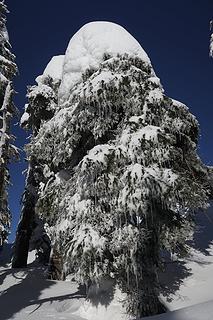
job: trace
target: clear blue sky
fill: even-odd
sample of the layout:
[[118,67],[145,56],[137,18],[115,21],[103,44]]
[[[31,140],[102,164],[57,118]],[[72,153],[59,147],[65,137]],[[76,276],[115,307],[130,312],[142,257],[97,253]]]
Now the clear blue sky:
[[[176,1],[166,0],[133,0],[129,1],[111,0],[104,1],[90,0],[73,1],[65,0],[56,1],[52,0],[38,0],[34,1],[24,0],[6,0],[10,12],[7,25],[13,50],[17,57],[17,62],[19,69],[19,74],[15,81],[16,95],[15,102],[22,113],[25,102],[26,89],[27,85],[34,84],[34,80],[43,70],[53,55],[63,54],[72,35],[84,24],[91,21],[103,20],[115,22],[123,26],[137,39],[148,54],[152,61],[155,71],[160,78],[167,95],[183,102],[188,105],[192,113],[196,115],[200,123],[201,133],[199,152],[201,157],[205,163],[213,165],[213,150],[212,146],[213,134],[213,107],[213,60],[208,57],[209,37],[209,22],[213,17],[213,0],[180,0]],[[22,154],[22,162],[11,165],[11,177],[13,185],[10,189],[10,206],[13,217],[12,233],[9,240],[14,240],[14,234],[20,211],[20,203],[21,195],[24,189],[24,178],[21,172],[27,167],[23,160],[25,154]],[[26,134],[16,126],[13,131],[17,137],[16,145],[22,148],[26,140]]]

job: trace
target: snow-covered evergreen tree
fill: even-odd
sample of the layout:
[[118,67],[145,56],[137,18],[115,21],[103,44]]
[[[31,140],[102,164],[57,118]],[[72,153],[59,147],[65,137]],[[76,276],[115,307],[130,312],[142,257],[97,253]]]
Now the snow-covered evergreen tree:
[[17,71],[16,65],[14,61],[15,57],[11,52],[11,47],[6,27],[6,14],[8,13],[7,8],[4,1],[0,1],[0,247],[7,238],[8,232],[9,231],[11,215],[8,207],[7,188],[9,183],[9,179],[8,164],[11,158],[17,155],[17,149],[10,143],[13,138],[10,132],[10,127],[11,119],[16,112],[16,109],[13,103],[12,99],[14,91],[12,84],[12,80]]
[[[29,164],[23,201],[22,211],[20,221],[18,226],[12,265],[15,267],[23,267],[27,265],[27,258],[30,245],[34,248],[38,250],[38,254],[44,262],[48,261],[50,246],[48,238],[42,224],[40,223],[39,219],[35,214],[35,206],[37,199],[39,182],[42,181],[40,164],[36,162],[36,158],[32,156],[28,158]],[[25,112],[21,119],[21,126],[27,130],[32,130],[32,136],[35,137],[39,129],[42,122],[48,120],[53,116],[55,111],[57,108],[57,93],[60,82],[60,69],[57,74],[52,70],[53,66],[57,65],[57,69],[61,61],[63,61],[63,56],[57,56],[48,65],[44,72],[44,76],[39,76],[36,80],[38,85],[29,87],[27,96],[29,101],[29,103],[25,105]]]
[[[12,267],[25,267],[27,264],[27,260],[29,248],[37,249],[39,258],[46,264],[48,262],[50,251],[50,243],[43,226],[39,218],[35,213],[35,207],[38,196],[38,187],[43,178],[42,164],[31,154],[28,159],[29,165],[26,180],[26,184],[22,202],[23,204],[20,221],[18,226],[17,231],[12,262]],[[45,70],[44,75],[37,78],[37,85],[29,87],[27,95],[29,103],[25,105],[25,112],[21,119],[21,126],[27,130],[31,130],[32,134],[32,138],[36,136],[42,123],[52,118],[57,108],[57,93],[60,83],[60,75],[54,74],[51,70],[52,66],[59,63],[59,60],[62,60],[60,55],[50,62]]]
[[[197,154],[198,122],[185,105],[166,96],[146,54],[136,40],[121,27],[107,22],[98,22],[85,25],[71,40],[65,56],[61,82],[58,93],[58,104],[53,107],[54,111],[50,118],[38,118],[34,116],[39,109],[35,101],[27,108],[26,125],[36,126],[36,133],[26,147],[29,158],[33,157],[42,171],[35,208],[36,213],[45,221],[53,245],[62,255],[65,274],[73,273],[77,281],[88,284],[99,283],[105,276],[115,278],[121,290],[127,294],[127,311],[139,317],[158,313],[164,311],[158,299],[159,291],[157,272],[160,265],[160,253],[163,248],[181,255],[187,251],[186,240],[190,236],[193,224],[192,219],[194,211],[207,206],[209,189],[206,183],[207,171]],[[39,90],[40,83],[34,90]]]

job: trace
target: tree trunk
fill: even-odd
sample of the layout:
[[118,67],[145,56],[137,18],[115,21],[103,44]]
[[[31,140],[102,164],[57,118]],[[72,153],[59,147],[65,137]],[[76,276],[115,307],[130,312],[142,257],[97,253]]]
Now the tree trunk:
[[14,251],[12,261],[12,267],[15,268],[22,268],[27,266],[28,253],[29,249],[29,244],[32,232],[33,227],[34,209],[33,204],[32,206],[29,202],[29,206],[24,208],[22,213],[22,217],[18,227],[15,243],[14,247]]
[[65,276],[63,270],[63,260],[62,255],[61,255],[56,247],[57,246],[54,246],[51,253],[49,265],[48,272],[48,278],[52,280],[65,280]]
[[34,226],[35,215],[36,193],[37,183],[35,177],[35,164],[31,159],[29,167],[27,179],[26,188],[24,195],[23,201],[23,205],[21,217],[18,227],[14,247],[14,251],[12,261],[12,268],[22,268],[27,266],[28,253],[29,249],[29,244],[32,233]]
[[147,213],[145,224],[148,236],[139,246],[140,247],[136,255],[137,271],[138,271],[137,278],[135,281],[135,286],[131,288],[132,294],[130,290],[130,296],[132,295],[130,302],[130,312],[132,311],[137,318],[154,315],[166,312],[166,309],[163,305],[159,300],[159,284],[157,275],[157,271],[159,263],[159,252],[160,248],[159,241],[159,234],[160,222],[159,218],[160,212],[159,213],[156,205],[156,208],[152,208],[148,214]]

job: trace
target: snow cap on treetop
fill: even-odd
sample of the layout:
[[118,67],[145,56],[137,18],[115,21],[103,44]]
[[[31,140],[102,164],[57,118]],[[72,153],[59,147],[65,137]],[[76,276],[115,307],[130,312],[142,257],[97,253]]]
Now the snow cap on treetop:
[[114,23],[98,21],[88,23],[81,28],[70,40],[65,56],[62,78],[62,83],[59,92],[60,103],[65,102],[69,96],[72,89],[81,79],[82,73],[91,68],[97,70],[103,59],[104,54],[108,54],[111,56],[115,56],[118,54],[123,54],[127,53],[131,56],[140,58],[149,65],[151,65],[150,60],[146,53],[135,38],[121,26]]
[[52,58],[47,65],[43,73],[44,74],[39,76],[35,79],[38,84],[42,82],[42,81],[45,77],[49,76],[54,80],[60,80],[62,77],[63,66],[64,60],[64,55],[53,56]]

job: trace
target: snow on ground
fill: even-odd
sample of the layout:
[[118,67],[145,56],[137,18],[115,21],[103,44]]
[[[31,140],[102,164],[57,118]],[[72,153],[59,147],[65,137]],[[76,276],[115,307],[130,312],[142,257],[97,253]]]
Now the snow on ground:
[[213,245],[211,244],[208,250],[210,255],[205,255],[195,250],[192,251],[192,256],[187,259],[186,267],[189,273],[189,276],[185,278],[179,289],[175,293],[172,297],[174,299],[170,302],[165,302],[169,310],[174,310],[200,303],[210,300],[213,300],[213,276],[212,278],[213,272]]
[[93,299],[93,302],[86,301],[83,289],[79,289],[78,285],[74,282],[70,281],[57,281],[47,280],[44,269],[33,263],[34,257],[34,252],[31,253],[28,260],[29,265],[27,269],[11,269],[10,264],[6,263],[10,260],[10,252],[6,246],[5,259],[0,256],[0,320],[8,320],[12,319],[17,320],[46,320],[51,319],[62,320],[110,320],[114,319],[119,320],[126,320],[121,304],[115,294],[114,300],[107,306],[108,301],[104,296],[103,292],[98,292],[98,298],[102,300],[102,305]]
[[161,297],[169,310],[175,310],[211,300],[213,300],[213,276],[212,278],[213,270],[213,207],[210,207],[207,212],[198,214],[197,221],[199,228],[195,234],[193,248],[191,251],[191,256],[184,260],[169,264],[164,275],[162,277],[162,283],[168,284],[168,293],[170,290],[169,298]]
[[11,319],[20,320],[30,319],[34,320],[41,319],[68,319],[73,320],[84,319],[71,313],[75,312],[79,308],[82,303],[83,297],[79,292],[76,285],[66,282],[65,283],[47,280],[44,277],[42,269],[31,267],[24,269],[17,271],[9,268],[1,269],[0,272],[1,285],[0,300],[0,319],[3,320]]
[[[126,316],[121,304],[121,296],[117,290],[113,300],[107,299],[106,292],[100,290],[95,300],[93,296],[92,303],[86,300],[83,290],[78,288],[77,283],[70,281],[52,281],[46,279],[44,269],[35,264],[35,252],[30,253],[28,261],[29,265],[28,269],[11,269],[9,264],[11,251],[10,245],[7,245],[4,250],[4,254],[0,253],[0,320],[8,320],[12,319],[17,320],[39,320],[57,319],[72,320],[129,320],[130,318]],[[185,260],[170,263],[161,281],[168,286],[161,298],[167,307],[169,311],[165,314],[153,317],[148,317],[149,320],[212,320],[213,312],[213,241],[213,232],[212,209],[209,209],[208,215],[201,213],[198,217],[200,230],[196,233],[194,247],[192,250],[192,256]]]
[[72,89],[81,79],[83,73],[88,69],[97,69],[102,61],[105,53],[111,56],[115,56],[118,54],[128,54],[131,56],[141,58],[146,64],[151,65],[150,60],[145,52],[135,38],[128,33],[123,27],[114,23],[98,21],[96,22],[92,22],[85,25],[72,37],[66,51],[63,70],[62,81],[59,92],[59,96],[61,103],[65,102],[69,96]]
[[213,316],[213,300],[204,303],[195,305],[196,306],[181,309],[161,315],[145,318],[143,319],[156,320],[212,320]]
[[174,262],[168,265],[165,273],[162,278],[162,282],[167,285],[167,290],[165,290],[165,296],[160,297],[169,311],[165,314],[147,318],[150,320],[213,320],[213,255],[213,207],[210,207],[206,213],[199,213],[197,217],[199,228],[195,234],[193,247],[190,258],[178,262]]

